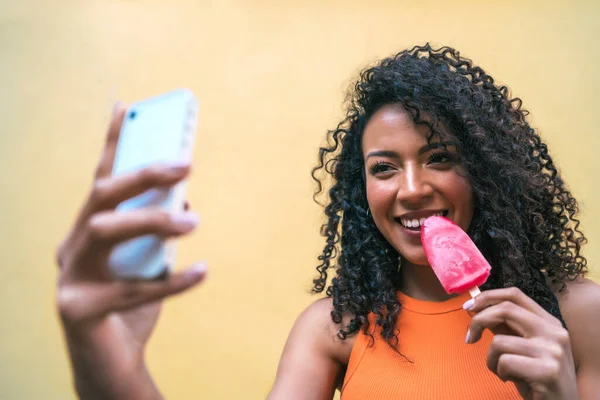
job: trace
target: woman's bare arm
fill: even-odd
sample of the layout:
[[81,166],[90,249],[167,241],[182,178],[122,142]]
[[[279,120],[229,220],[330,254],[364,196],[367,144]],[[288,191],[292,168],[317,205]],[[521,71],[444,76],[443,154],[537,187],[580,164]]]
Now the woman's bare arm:
[[336,335],[340,328],[339,324],[335,324],[331,321],[332,299],[326,298],[315,301],[297,319],[288,338],[280,361],[274,386],[267,399],[271,400],[332,399],[340,376],[343,371],[351,350],[353,340],[349,339],[342,341],[338,339]]

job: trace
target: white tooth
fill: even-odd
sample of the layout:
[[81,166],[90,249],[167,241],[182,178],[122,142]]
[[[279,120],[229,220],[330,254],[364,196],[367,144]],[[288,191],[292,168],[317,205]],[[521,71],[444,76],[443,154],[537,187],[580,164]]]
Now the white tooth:
[[425,218],[421,218],[419,221],[419,225],[422,226],[425,220]]
[[419,221],[417,219],[413,219],[412,222],[412,227],[415,228],[419,226]]
[[403,218],[401,218],[401,224],[406,227],[407,225],[407,220]]

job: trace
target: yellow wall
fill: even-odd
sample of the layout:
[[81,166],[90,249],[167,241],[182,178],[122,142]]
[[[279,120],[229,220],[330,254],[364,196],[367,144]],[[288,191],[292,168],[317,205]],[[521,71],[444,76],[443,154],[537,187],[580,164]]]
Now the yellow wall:
[[[2,0],[0,6],[0,184],[1,195],[0,228],[0,399],[73,399],[66,357],[52,302],[56,272],[52,255],[55,244],[66,230],[90,183],[111,105],[118,98],[129,102],[177,87],[190,86],[202,99],[201,119],[189,198],[204,220],[200,231],[181,245],[181,264],[207,259],[211,276],[203,288],[167,304],[149,350],[150,367],[163,391],[170,399],[261,399],[270,387],[284,340],[297,313],[313,299],[307,293],[322,243],[317,231],[321,216],[311,199],[313,185],[309,172],[326,129],[334,126],[341,114],[342,91],[363,65],[408,46],[426,41],[456,46],[513,89],[531,111],[533,124],[542,131],[583,209],[584,228],[591,242],[586,251],[592,269],[600,262],[600,227],[598,137],[597,131],[600,49],[599,3],[571,1],[558,4],[504,1],[500,6],[468,1],[372,1],[256,0],[190,1],[79,0],[64,1]],[[600,268],[591,275],[600,280]]]

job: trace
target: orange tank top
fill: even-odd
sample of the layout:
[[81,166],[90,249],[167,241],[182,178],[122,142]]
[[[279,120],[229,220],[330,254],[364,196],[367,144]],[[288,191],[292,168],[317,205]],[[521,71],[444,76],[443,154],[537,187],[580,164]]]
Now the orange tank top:
[[375,329],[373,315],[370,316],[370,333],[376,332],[374,343],[369,336],[361,332],[357,337],[352,350],[342,389],[341,400],[392,399],[396,400],[407,399],[508,400],[521,398],[512,382],[503,382],[486,367],[487,352],[493,336],[487,329],[477,344],[465,344],[465,338],[471,317],[461,306],[471,296],[467,293],[441,303],[416,300],[402,294],[398,295],[402,307],[397,324],[399,331],[399,354],[379,336],[380,326]]

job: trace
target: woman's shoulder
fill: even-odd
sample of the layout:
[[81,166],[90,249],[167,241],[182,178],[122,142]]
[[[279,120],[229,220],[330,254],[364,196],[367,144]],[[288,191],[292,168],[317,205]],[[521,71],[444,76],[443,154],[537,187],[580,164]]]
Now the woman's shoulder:
[[558,300],[561,312],[566,324],[571,340],[571,344],[575,360],[577,365],[585,364],[592,358],[596,359],[600,357],[600,342],[596,339],[600,333],[600,285],[589,279],[580,277],[572,281],[567,281],[565,290],[557,293]]
[[338,335],[341,329],[344,329],[352,319],[351,314],[346,314],[342,315],[342,320],[338,323],[334,322],[331,315],[333,310],[333,299],[329,297],[318,299],[310,304],[300,315],[296,323],[300,325],[305,329],[316,335],[328,351],[338,360],[343,364],[347,364],[356,335],[341,340]]
[[343,379],[352,345],[351,340],[341,340],[336,336],[345,321],[334,323],[331,317],[333,306],[332,298],[324,298],[313,302],[297,318],[285,344],[277,372],[276,380],[268,399],[290,398],[290,393],[294,393],[294,398],[332,398],[335,388]]
[[589,279],[581,277],[578,277],[577,279],[565,282],[566,288],[562,291],[557,291],[557,297],[562,313],[565,318],[574,317],[588,317],[590,312],[600,313],[600,285]]

